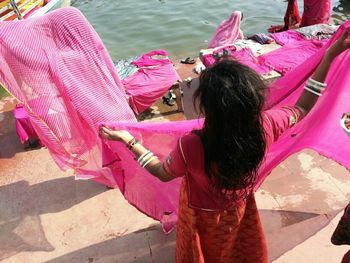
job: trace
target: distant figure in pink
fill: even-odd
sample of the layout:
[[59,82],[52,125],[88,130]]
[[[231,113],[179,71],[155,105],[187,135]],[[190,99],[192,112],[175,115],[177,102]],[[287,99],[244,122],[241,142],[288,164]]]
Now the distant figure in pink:
[[274,33],[299,27],[309,26],[317,24],[329,24],[331,15],[331,0],[304,0],[304,8],[302,18],[300,18],[297,0],[288,0],[288,4],[284,18],[284,25],[271,26],[268,30],[270,33]]
[[221,46],[228,44],[231,44],[236,40],[245,38],[244,37],[242,30],[241,32],[240,25],[243,15],[240,11],[236,11],[231,14],[230,18],[221,22],[214,35],[208,45],[208,48],[213,48]]
[[334,59],[341,53],[350,48],[347,30],[342,35],[328,50],[312,76],[307,82],[304,90],[295,104],[264,111],[265,95],[266,86],[257,73],[248,67],[230,59],[225,58],[202,72],[199,86],[195,93],[194,98],[198,103],[201,114],[205,117],[203,127],[182,136],[165,161],[160,161],[152,151],[147,149],[126,130],[115,130],[105,126],[100,127],[100,137],[121,142],[132,152],[140,166],[163,182],[181,178],[176,244],[176,262],[191,263],[215,262],[219,263],[242,262],[268,263],[266,242],[255,200],[253,188],[256,186],[259,169],[267,150],[284,132],[302,119],[312,108],[327,85],[325,81],[329,69]]
[[308,26],[316,24],[327,24],[330,22],[331,12],[331,0],[304,0],[304,9],[301,23],[300,25],[301,27]]

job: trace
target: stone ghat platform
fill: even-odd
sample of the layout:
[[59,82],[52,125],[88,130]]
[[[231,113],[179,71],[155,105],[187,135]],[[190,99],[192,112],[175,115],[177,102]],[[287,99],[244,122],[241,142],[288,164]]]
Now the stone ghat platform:
[[[123,197],[118,189],[112,190],[91,181],[75,181],[72,174],[60,171],[45,148],[26,151],[17,138],[15,131],[15,123],[11,113],[16,102],[11,98],[5,98],[0,103],[0,261],[5,263],[40,262],[61,263],[76,262],[121,263],[138,262],[168,263],[175,262],[175,231],[169,235],[164,235],[158,222],[149,218],[130,205]],[[257,192],[256,197],[267,239],[270,262],[282,263],[339,262],[345,253],[350,249],[346,246],[336,247],[330,243],[330,238],[350,197],[350,174],[342,167],[310,150],[305,150],[288,158],[274,170]],[[190,77],[194,79],[191,86],[183,83],[185,113],[178,113],[176,106],[170,107],[158,100],[142,117],[144,121],[171,121],[197,117],[193,111],[191,95],[195,88],[196,74],[192,72],[192,66],[177,63],[176,66],[182,79]]]

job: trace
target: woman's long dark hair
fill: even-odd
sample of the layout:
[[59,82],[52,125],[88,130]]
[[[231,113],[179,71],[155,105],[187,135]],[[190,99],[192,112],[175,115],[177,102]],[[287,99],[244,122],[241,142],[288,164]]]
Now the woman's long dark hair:
[[248,67],[232,60],[224,59],[201,73],[199,80],[199,86],[194,95],[194,103],[198,105],[200,111],[205,117],[204,127],[198,132],[204,145],[205,159],[205,171],[216,188],[225,193],[232,192],[234,200],[238,198],[235,190],[242,190],[245,198],[249,192],[245,189],[251,189],[255,180],[258,169],[264,157],[266,144],[261,118],[261,113],[264,101],[266,86],[257,73]]

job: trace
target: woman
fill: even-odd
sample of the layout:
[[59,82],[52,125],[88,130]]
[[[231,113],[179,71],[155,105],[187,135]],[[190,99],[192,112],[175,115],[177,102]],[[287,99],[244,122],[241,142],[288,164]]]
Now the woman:
[[314,25],[319,24],[329,24],[331,16],[332,2],[331,0],[304,0],[304,7],[302,19],[300,25],[301,27]]
[[263,111],[265,85],[258,75],[251,69],[234,61],[225,59],[202,72],[199,87],[194,96],[205,119],[203,128],[182,137],[175,148],[169,155],[166,161],[162,162],[150,151],[137,142],[131,134],[124,130],[112,130],[107,127],[102,127],[100,133],[102,138],[119,141],[125,144],[134,154],[137,161],[153,175],[165,182],[178,177],[183,177],[180,193],[179,220],[177,225],[176,262],[267,262],[267,254],[266,243],[254,197],[253,190],[258,169],[269,146],[287,129],[292,126],[309,112],[326,86],[324,82],[330,65],[335,57],[350,47],[347,31],[329,49],[313,75],[308,81],[304,91],[295,106]]
[[[335,245],[350,245],[350,202],[345,208],[342,216],[331,238],[331,242]],[[349,130],[350,132],[350,112],[346,112],[342,117],[342,120],[344,125],[343,127],[345,131],[348,135],[350,135]],[[344,256],[341,263],[345,263],[350,262],[350,251],[348,251]]]
[[288,3],[286,11],[284,18],[284,25],[271,26],[268,30],[270,33],[274,33],[283,31],[288,30],[293,28],[297,28],[300,26],[301,18],[299,12],[298,4],[297,0],[288,0]]

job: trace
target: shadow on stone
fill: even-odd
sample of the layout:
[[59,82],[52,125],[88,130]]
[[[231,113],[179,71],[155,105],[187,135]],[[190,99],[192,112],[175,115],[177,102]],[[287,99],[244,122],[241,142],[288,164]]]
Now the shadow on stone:
[[13,157],[17,153],[22,152],[25,150],[23,145],[20,142],[16,133],[15,122],[12,111],[9,111],[5,112],[0,112],[0,146],[1,144],[0,151],[0,160],[1,158],[5,158],[7,159]]
[[[319,214],[295,211],[273,210],[259,210],[265,233],[267,241],[270,262],[271,261],[275,260],[290,250],[316,234],[329,224],[332,219],[340,212],[338,210],[328,214]],[[331,246],[330,240],[329,242]]]
[[[175,231],[167,237],[162,231],[160,225],[152,225],[154,226],[139,230],[131,234],[114,238],[103,242],[86,247],[51,260],[46,262],[53,263],[78,262],[110,262],[127,263],[131,262],[138,263],[148,262],[159,263],[165,262],[170,263],[175,262]],[[293,211],[273,210],[260,210],[260,213],[268,243],[269,255],[270,262],[274,260],[309,238],[326,226],[336,214],[322,215],[318,214]]]
[[75,181],[73,177],[66,177],[31,185],[26,181],[21,181],[11,184],[0,186],[0,261],[23,251],[50,251],[55,250],[45,237],[45,233],[42,227],[40,215],[48,213],[55,213],[66,210],[83,201],[91,198],[105,191],[107,189],[102,185],[97,184],[91,181]]
[[115,262],[122,263],[131,262],[135,263],[152,262],[165,262],[170,263],[175,262],[175,231],[169,235],[165,235],[162,230],[160,225],[156,225],[124,236],[113,238],[97,244],[92,245],[45,262],[50,263],[82,262]]

